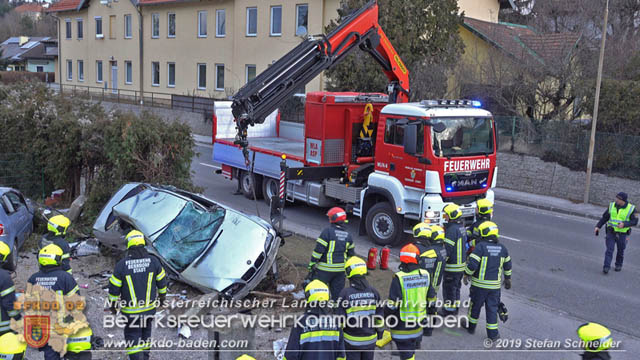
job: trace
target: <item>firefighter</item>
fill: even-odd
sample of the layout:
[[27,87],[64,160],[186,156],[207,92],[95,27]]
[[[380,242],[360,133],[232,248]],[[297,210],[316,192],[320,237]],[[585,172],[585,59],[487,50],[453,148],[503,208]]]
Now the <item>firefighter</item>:
[[[64,296],[70,296],[79,293],[79,288],[73,276],[64,270],[63,271],[62,265],[63,249],[53,243],[43,247],[39,252],[38,257],[39,267],[40,271],[32,275],[28,280],[28,284],[39,285],[46,289],[51,290]],[[54,351],[48,344],[43,347],[39,348],[39,351],[43,351],[45,360],[60,360],[59,352]]]
[[47,232],[40,241],[40,249],[47,245],[53,243],[55,244],[63,250],[62,263],[61,265],[63,270],[71,274],[73,273],[70,264],[70,247],[65,238],[67,230],[70,225],[70,220],[63,215],[57,215],[50,218],[47,223],[48,234]]
[[332,300],[336,300],[344,287],[345,283],[345,277],[344,268],[346,258],[353,256],[355,247],[351,236],[346,229],[347,216],[344,209],[337,207],[332,207],[327,214],[331,226],[324,229],[317,240],[308,268],[310,272],[315,272],[313,278],[320,280],[329,286]]
[[67,338],[67,352],[65,355],[65,359],[70,360],[91,360],[91,353],[92,341],[93,333],[90,327],[86,327],[79,330],[74,334]]
[[[380,305],[380,296],[377,290],[370,286],[365,277],[367,273],[366,261],[355,256],[349,258],[345,264],[345,270],[346,276],[349,280],[350,286],[343,289],[340,294],[338,303],[341,315],[345,316],[347,323],[343,330],[344,334],[346,353],[346,360],[369,360],[373,359],[377,339],[383,336],[382,319],[384,308]],[[374,315],[378,315],[380,321],[373,323]],[[357,324],[362,326],[356,327],[348,324]]]
[[595,227],[595,234],[597,236],[601,227],[606,223],[606,249],[604,261],[603,272],[605,274],[609,273],[615,247],[617,246],[617,251],[614,271],[618,272],[622,270],[624,255],[624,251],[628,242],[628,237],[631,232],[631,227],[638,224],[638,218],[636,212],[635,206],[629,203],[627,193],[621,192],[616,195],[616,200],[610,204]]
[[10,247],[4,242],[0,240],[0,335],[10,332],[10,322],[11,318],[18,320],[20,317],[19,311],[14,309],[14,303],[16,299],[15,292],[15,287],[10,274],[14,269],[10,269],[9,258],[11,251]]
[[[413,227],[413,234],[416,245],[420,252],[419,264],[421,268],[428,271],[431,279],[431,286],[433,289],[433,297],[428,299],[429,303],[427,312],[429,316],[437,314],[437,295],[443,276],[444,270],[443,268],[446,262],[447,257],[447,253],[443,244],[444,236],[444,229],[437,225],[430,225],[426,223],[420,223]],[[423,336],[431,336],[433,327],[425,327],[423,330]]]
[[464,270],[466,258],[466,253],[465,249],[466,241],[466,232],[460,222],[462,213],[458,205],[454,204],[448,204],[443,210],[446,223],[444,227],[445,231],[445,238],[444,240],[448,258],[445,267],[443,290],[443,298],[444,302],[441,316],[453,315],[457,315],[460,304],[460,294],[461,282]]
[[17,335],[11,332],[9,332],[0,336],[0,359],[5,360],[22,360],[24,356],[27,346],[25,342],[20,341]]
[[[283,360],[345,360],[345,345],[342,331],[338,325],[336,319],[331,316],[331,312],[327,305],[330,298],[328,285],[317,279],[310,282],[305,288],[305,292],[308,305],[306,312],[296,324],[291,331],[288,341]],[[303,324],[302,328],[297,324]]]
[[469,255],[473,250],[478,239],[479,239],[478,226],[484,222],[492,220],[493,208],[493,203],[487,199],[483,198],[477,200],[476,205],[476,220],[467,230],[467,255]]
[[485,305],[487,337],[493,341],[499,338],[498,325],[498,309],[500,302],[500,291],[502,284],[502,275],[504,274],[504,283],[505,289],[511,289],[512,262],[506,247],[498,242],[499,232],[497,225],[489,220],[479,225],[480,240],[469,257],[465,270],[464,282],[466,286],[469,282],[469,277],[472,276],[471,282],[470,297],[471,302],[468,316],[469,320],[468,333],[474,334],[481,308]]
[[385,317],[395,317],[395,320],[388,320],[389,324],[398,323],[390,329],[392,338],[396,344],[402,360],[414,360],[416,347],[422,337],[422,325],[427,318],[428,298],[436,297],[431,286],[429,272],[420,268],[418,262],[420,255],[418,247],[413,244],[408,244],[400,249],[400,269],[393,277],[389,292],[389,302],[385,310]]
[[594,323],[586,323],[579,326],[577,330],[577,333],[580,338],[585,349],[585,352],[581,355],[584,360],[610,360],[611,356],[607,350],[611,347],[612,341],[610,330],[600,324]]
[[116,304],[120,298],[120,311],[127,317],[127,324],[124,329],[125,340],[131,344],[127,349],[127,354],[131,360],[149,359],[150,355],[148,342],[151,337],[153,319],[157,305],[165,303],[167,288],[167,279],[165,270],[157,258],[149,254],[145,248],[146,243],[144,236],[140,231],[132,230],[126,235],[127,251],[124,258],[118,261],[115,267],[114,272],[110,279],[109,290],[109,297],[112,314],[117,312]]

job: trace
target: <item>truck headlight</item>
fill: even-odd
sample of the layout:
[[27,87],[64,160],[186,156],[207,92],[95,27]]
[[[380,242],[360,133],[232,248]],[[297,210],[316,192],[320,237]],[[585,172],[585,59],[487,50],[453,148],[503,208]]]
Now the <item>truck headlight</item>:
[[427,210],[424,215],[424,222],[427,223],[439,223],[440,217],[440,213],[439,211]]

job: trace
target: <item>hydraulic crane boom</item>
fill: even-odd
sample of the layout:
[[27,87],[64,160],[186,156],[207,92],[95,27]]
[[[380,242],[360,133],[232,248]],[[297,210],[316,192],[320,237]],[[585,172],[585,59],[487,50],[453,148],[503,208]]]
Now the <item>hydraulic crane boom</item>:
[[309,38],[297,46],[240,89],[233,97],[232,112],[236,120],[237,132],[235,144],[242,146],[245,159],[248,159],[248,151],[247,130],[248,126],[264,122],[265,117],[274,111],[302,85],[306,84],[323,71],[336,65],[348,54],[357,47],[367,52],[381,65],[384,72],[390,81],[388,88],[390,102],[409,102],[409,72],[378,23],[378,4],[373,0],[343,20],[341,24],[329,34]]

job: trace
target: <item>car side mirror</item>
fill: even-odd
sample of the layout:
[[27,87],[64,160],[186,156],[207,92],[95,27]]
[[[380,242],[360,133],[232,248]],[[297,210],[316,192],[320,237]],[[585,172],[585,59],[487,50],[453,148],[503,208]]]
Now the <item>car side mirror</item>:
[[410,155],[415,155],[417,152],[417,130],[418,128],[416,124],[409,124],[404,127],[404,152]]

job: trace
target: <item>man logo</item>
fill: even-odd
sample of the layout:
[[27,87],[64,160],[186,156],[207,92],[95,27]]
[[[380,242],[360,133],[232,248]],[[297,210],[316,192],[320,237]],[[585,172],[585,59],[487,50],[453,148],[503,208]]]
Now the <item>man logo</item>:
[[28,345],[34,348],[40,348],[44,346],[48,343],[50,335],[50,320],[49,316],[35,315],[25,315],[24,317],[25,341]]

